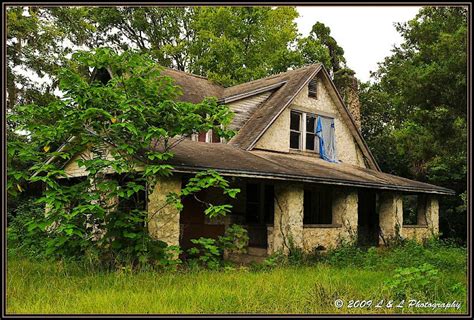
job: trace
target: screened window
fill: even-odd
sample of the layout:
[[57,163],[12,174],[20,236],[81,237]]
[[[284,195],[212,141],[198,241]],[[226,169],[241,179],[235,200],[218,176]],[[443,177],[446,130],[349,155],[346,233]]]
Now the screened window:
[[326,188],[310,189],[306,189],[304,192],[304,211],[303,224],[332,224],[332,189],[325,187]]

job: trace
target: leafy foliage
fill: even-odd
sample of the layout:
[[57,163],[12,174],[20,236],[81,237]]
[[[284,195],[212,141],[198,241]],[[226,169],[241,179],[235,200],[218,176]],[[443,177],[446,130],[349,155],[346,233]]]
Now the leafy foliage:
[[396,27],[404,39],[402,45],[393,49],[393,54],[385,59],[373,75],[375,83],[361,85],[360,98],[362,105],[362,130],[370,148],[384,171],[454,189],[459,197],[443,199],[440,209],[440,225],[444,236],[466,239],[466,212],[462,195],[466,193],[467,156],[467,10],[461,7],[426,7],[421,9],[416,18]]
[[[91,52],[78,52],[73,55],[68,67],[61,71],[59,78],[64,97],[42,106],[31,104],[18,107],[18,113],[10,116],[28,136],[25,142],[13,144],[8,147],[12,157],[23,157],[35,162],[25,178],[28,183],[41,183],[48,186],[36,203],[47,207],[46,218],[30,223],[29,230],[41,230],[47,239],[46,254],[57,256],[79,256],[87,252],[109,263],[126,260],[142,263],[157,262],[166,258],[166,245],[150,238],[147,231],[147,223],[160,209],[149,217],[145,210],[146,192],[151,191],[160,176],[170,176],[172,168],[166,161],[173,157],[172,148],[190,134],[213,129],[220,135],[227,138],[232,137],[232,132],[225,129],[232,117],[230,110],[211,98],[197,104],[176,101],[181,91],[171,79],[160,74],[160,68],[152,58],[133,52],[115,53],[112,49],[102,48]],[[167,205],[179,206],[180,196],[213,186],[221,189],[226,194],[234,197],[239,190],[229,188],[227,181],[214,172],[200,172],[182,191],[180,195],[170,196]],[[72,159],[78,153],[84,154],[75,161],[89,173],[85,179],[67,178],[60,161],[44,161],[50,157],[62,160]],[[213,216],[229,212],[229,206],[210,206],[206,213]],[[108,81],[93,76],[94,71],[108,69],[115,76]],[[50,146],[69,139],[69,143],[57,150]],[[35,141],[41,148],[28,146],[28,141]],[[9,175],[14,177],[22,172],[10,170]],[[14,189],[15,185],[10,183],[9,188]]]
[[395,274],[392,279],[387,280],[385,284],[385,288],[398,299],[415,298],[424,298],[429,291],[435,291],[433,284],[437,281],[438,270],[429,264],[425,263],[419,267],[399,268],[395,270]]

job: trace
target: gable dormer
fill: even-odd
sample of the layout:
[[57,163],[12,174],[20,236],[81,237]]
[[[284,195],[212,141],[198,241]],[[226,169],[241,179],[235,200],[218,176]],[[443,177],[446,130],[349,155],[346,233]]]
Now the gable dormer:
[[311,157],[320,157],[319,139],[316,133],[316,127],[319,120],[327,128],[332,128],[332,133],[328,131],[327,134],[334,134],[334,139],[332,140],[336,160],[358,166],[366,167],[363,155],[352,133],[346,120],[341,113],[334,98],[335,94],[331,94],[333,88],[326,78],[319,73],[308,81],[296,95],[291,102],[268,128],[255,145],[254,149],[300,154]]

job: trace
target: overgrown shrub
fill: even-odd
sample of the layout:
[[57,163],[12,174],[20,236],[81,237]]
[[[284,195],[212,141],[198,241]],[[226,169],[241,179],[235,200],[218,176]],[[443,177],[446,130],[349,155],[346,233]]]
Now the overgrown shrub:
[[191,267],[199,266],[208,268],[212,270],[218,269],[221,265],[222,258],[221,260],[222,251],[215,239],[202,237],[198,239],[192,239],[191,242],[197,246],[187,250],[190,256],[188,262]]
[[384,289],[388,291],[390,295],[395,297],[400,300],[409,298],[412,299],[417,299],[429,297],[432,293],[436,291],[435,288],[438,278],[437,276],[439,271],[430,264],[426,263],[419,267],[397,268],[393,277],[384,283]]
[[32,227],[34,224],[39,222],[44,216],[44,207],[38,205],[34,202],[34,198],[30,198],[22,203],[20,203],[14,212],[9,211],[7,223],[7,248],[9,252],[15,252],[35,258],[39,258],[44,256],[46,245],[46,240],[44,232]]
[[224,236],[219,236],[218,241],[219,247],[231,253],[246,253],[247,251],[249,240],[248,231],[243,227],[237,224],[233,224],[226,229]]

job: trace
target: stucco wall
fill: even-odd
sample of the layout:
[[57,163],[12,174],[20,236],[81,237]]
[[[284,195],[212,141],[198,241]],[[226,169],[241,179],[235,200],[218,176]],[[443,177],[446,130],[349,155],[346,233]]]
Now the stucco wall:
[[308,225],[304,226],[303,234],[304,240],[304,250],[307,252],[313,252],[316,248],[321,247],[320,249],[328,249],[336,247],[342,243],[351,243],[357,239],[358,209],[358,195],[357,190],[346,188],[336,188],[333,193],[333,202],[332,206],[333,218],[333,225],[321,226]]
[[402,226],[403,220],[403,203],[401,195],[397,193],[389,192],[381,192],[379,199],[379,215],[380,237],[380,244],[387,244],[399,235]]
[[169,245],[178,246],[179,244],[180,226],[180,212],[172,205],[166,205],[166,197],[171,192],[179,193],[181,190],[181,177],[176,175],[169,177],[159,177],[157,182],[152,191],[148,197],[148,216],[150,220],[148,225],[149,233],[154,239],[158,239],[165,242]]
[[284,253],[288,253],[291,243],[296,247],[303,248],[303,207],[304,191],[302,184],[277,184],[275,187],[275,212],[273,233],[271,233],[272,239],[270,239],[272,251],[270,253],[281,250]]
[[431,237],[439,234],[439,208],[438,199],[434,196],[426,196],[426,205],[422,213],[419,210],[418,221],[418,225],[412,226],[407,225],[403,225],[401,229],[400,234],[403,238],[413,239],[422,242]]
[[[365,167],[362,153],[355,141],[348,127],[343,121],[340,113],[334,101],[329,94],[326,84],[321,79],[318,83],[318,95],[317,99],[308,96],[308,88],[306,85],[295,98],[290,106],[285,109],[257,142],[255,148],[274,151],[289,152],[289,143],[290,113],[292,109],[307,112],[314,113],[323,112],[323,115],[333,116],[335,120],[336,142],[336,148],[338,159],[343,162]],[[308,156],[315,156],[312,153]]]
[[268,248],[267,252],[270,254],[280,250],[284,253],[288,253],[288,235],[291,235],[294,245],[302,249],[307,252],[311,252],[318,247],[322,247],[325,249],[333,248],[342,242],[350,242],[355,240],[357,235],[358,206],[357,205],[358,200],[357,191],[353,189],[343,188],[339,188],[334,191],[333,198],[333,225],[303,225],[303,212],[304,190],[303,185],[289,184],[291,185],[279,185],[275,187],[275,194],[278,201],[275,204],[275,219],[274,226],[267,227],[268,241]]

